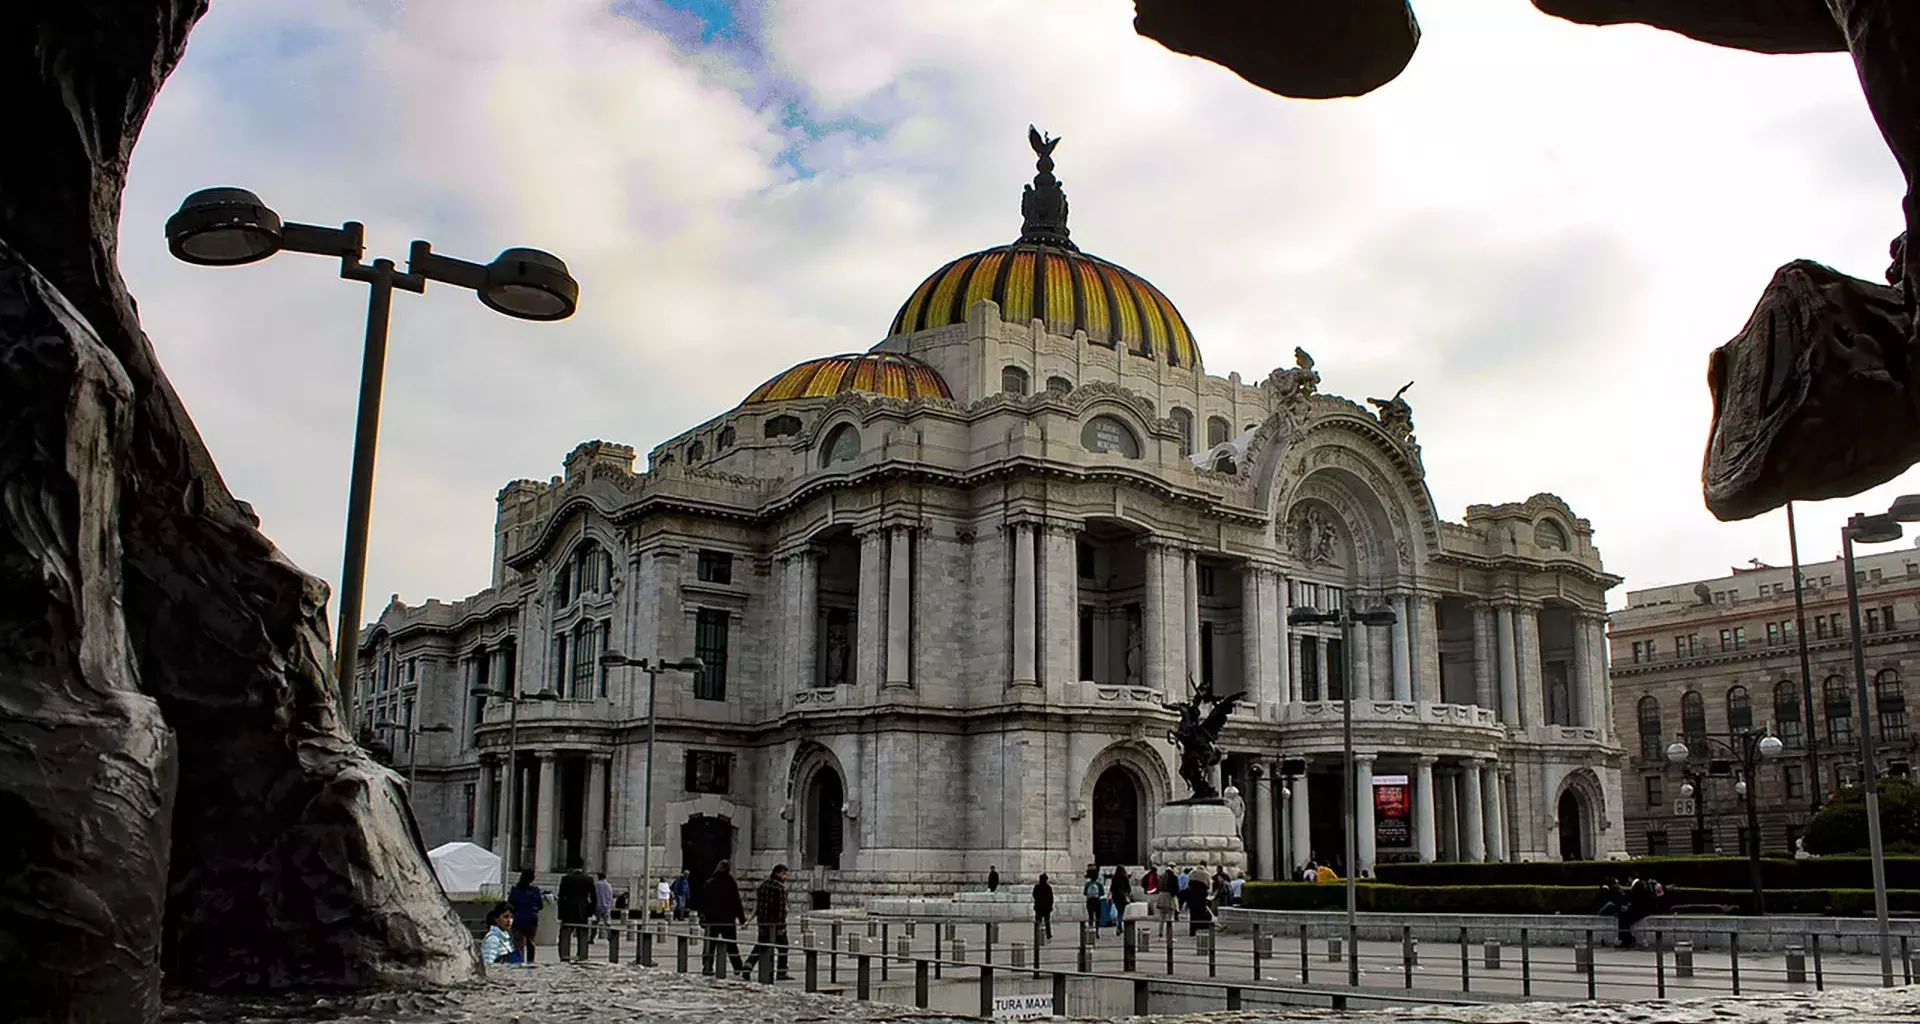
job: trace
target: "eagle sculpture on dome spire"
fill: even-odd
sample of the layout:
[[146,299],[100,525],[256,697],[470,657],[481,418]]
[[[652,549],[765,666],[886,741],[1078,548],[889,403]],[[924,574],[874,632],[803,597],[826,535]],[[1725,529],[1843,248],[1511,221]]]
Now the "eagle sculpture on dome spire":
[[1029,125],[1029,142],[1037,157],[1037,171],[1032,184],[1025,187],[1022,199],[1023,226],[1019,242],[1052,245],[1075,249],[1067,224],[1068,204],[1061,184],[1053,174],[1054,165],[1052,153],[1062,139],[1047,136],[1034,126]]

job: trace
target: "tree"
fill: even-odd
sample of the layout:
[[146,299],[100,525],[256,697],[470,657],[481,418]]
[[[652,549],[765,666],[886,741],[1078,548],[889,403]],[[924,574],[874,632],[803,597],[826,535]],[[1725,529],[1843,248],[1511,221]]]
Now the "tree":
[[[1821,855],[1863,853],[1869,849],[1864,787],[1851,787],[1841,790],[1835,798],[1824,805],[1808,825],[1804,843],[1808,852]],[[1889,849],[1920,848],[1920,788],[1902,779],[1881,779],[1878,785],[1883,847]]]

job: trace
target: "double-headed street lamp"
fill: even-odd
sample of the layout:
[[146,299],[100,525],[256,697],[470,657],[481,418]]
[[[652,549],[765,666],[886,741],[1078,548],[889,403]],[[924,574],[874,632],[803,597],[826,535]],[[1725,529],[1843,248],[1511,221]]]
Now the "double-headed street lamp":
[[1853,548],[1854,543],[1886,543],[1900,539],[1903,533],[1902,522],[1920,522],[1920,495],[1904,495],[1895,499],[1887,512],[1878,514],[1853,514],[1841,531],[1844,568],[1846,579],[1852,658],[1858,705],[1858,746],[1863,780],[1883,984],[1890,987],[1893,983],[1890,924],[1878,790],[1879,783],[1873,727],[1875,707],[1871,704],[1865,666],[1859,599]]
[[560,699],[559,694],[551,688],[527,695],[516,694],[509,689],[494,689],[486,687],[475,687],[469,691],[473,696],[507,701],[509,706],[509,750],[503,773],[502,786],[506,794],[507,820],[497,824],[505,833],[507,852],[503,860],[503,875],[516,869],[519,853],[519,826],[521,819],[519,808],[517,750],[517,708],[522,701],[554,702]]
[[[656,731],[655,698],[658,674],[669,671],[678,671],[696,675],[705,671],[704,661],[694,656],[670,662],[643,658],[635,659],[610,650],[601,656],[600,663],[608,667],[625,666],[638,668],[647,674],[648,680],[646,709],[647,725],[646,758],[647,769],[643,795],[643,840],[641,878],[642,891],[650,895],[652,883],[650,857],[653,835],[651,830],[652,796],[655,772],[654,754]],[[650,915],[643,913],[643,920]]]
[[407,745],[408,749],[407,779],[410,792],[414,786],[419,737],[423,734],[432,733],[446,734],[454,731],[452,727],[444,724],[426,725],[411,727],[404,724],[385,720],[375,722],[375,729],[385,731],[398,731],[408,737]]
[[[1704,833],[1705,784],[1709,776],[1732,775],[1732,764],[1738,762],[1741,774],[1735,784],[1735,794],[1745,801],[1747,822],[1747,846],[1754,911],[1758,916],[1766,913],[1760,854],[1760,840],[1757,810],[1759,767],[1761,762],[1778,756],[1784,748],[1783,743],[1766,729],[1746,729],[1724,737],[1696,735],[1691,738],[1703,749],[1693,751],[1684,738],[1666,747],[1665,755],[1671,764],[1684,769],[1697,754],[1707,758],[1708,771],[1704,775],[1696,770],[1686,772],[1688,783],[1682,787],[1682,796],[1694,796],[1696,803],[1696,837]],[[1697,785],[1691,794],[1688,789]]]
[[221,186],[191,193],[164,226],[170,252],[182,261],[203,266],[234,266],[258,261],[283,250],[340,258],[340,277],[368,283],[370,291],[349,500],[336,646],[339,713],[350,735],[359,621],[362,607],[373,476],[392,289],[423,293],[429,280],[472,289],[487,308],[521,319],[550,322],[571,316],[577,304],[578,286],[561,259],[536,248],[508,248],[486,266],[434,253],[428,241],[414,240],[404,273],[388,258],[364,263],[363,224],[349,221],[337,228],[282,221],[279,215],[248,190]]
[[1357,873],[1357,800],[1352,727],[1354,626],[1391,627],[1397,622],[1396,612],[1385,608],[1356,613],[1344,604],[1340,609],[1322,612],[1310,607],[1297,607],[1289,610],[1289,625],[1338,624],[1342,640],[1343,769],[1345,848],[1345,881],[1348,931],[1348,982],[1351,987],[1358,985],[1357,930],[1357,894],[1355,877]]

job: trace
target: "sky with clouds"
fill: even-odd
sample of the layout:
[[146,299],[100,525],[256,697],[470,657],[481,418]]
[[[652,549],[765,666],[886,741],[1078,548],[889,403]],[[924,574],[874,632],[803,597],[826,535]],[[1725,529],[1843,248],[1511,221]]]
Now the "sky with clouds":
[[[1210,372],[1258,379],[1304,345],[1335,394],[1386,395],[1407,380],[1433,493],[1443,514],[1551,490],[1592,521],[1608,566],[1636,588],[1719,574],[1752,558],[1786,561],[1783,514],[1722,525],[1702,508],[1698,467],[1710,415],[1706,355],[1740,328],[1776,265],[1803,256],[1879,280],[1903,188],[1844,55],[1770,57],[1725,51],[1643,28],[1584,29],[1537,14],[1525,0],[1420,0],[1423,45],[1400,79],[1357,101],[1287,101],[1133,34],[1127,0],[823,0],[767,5],[708,0],[216,1],[156,105],[134,158],[122,229],[122,264],[158,351],[234,492],[253,503],[268,534],[305,568],[337,582],[364,310],[364,286],[338,281],[327,261],[290,255],[237,269],[198,269],[167,258],[161,227],[184,194],[210,184],[249,187],[290,220],[366,223],[370,254],[403,258],[411,238],[480,262],[512,244],[560,253],[583,284],[579,315],[558,325],[515,322],[444,286],[395,299],[367,588],[370,617],[388,596],[460,598],[487,584],[494,494],[509,479],[552,476],[573,444],[597,437],[648,447],[733,405],[758,383],[803,358],[871,347],[919,279],[952,256],[1012,239],[1031,162],[1027,123],[1063,136],[1057,171],[1071,195],[1075,241],[1160,285],[1190,321]],[[1916,471],[1862,497],[1799,507],[1805,558],[1833,557],[1843,516],[1920,487]]]

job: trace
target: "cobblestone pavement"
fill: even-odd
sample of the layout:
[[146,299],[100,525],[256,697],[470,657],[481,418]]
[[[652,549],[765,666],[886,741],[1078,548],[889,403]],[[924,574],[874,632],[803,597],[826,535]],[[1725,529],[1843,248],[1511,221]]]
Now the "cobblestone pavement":
[[[590,962],[493,971],[490,980],[474,987],[431,993],[397,993],[358,997],[288,996],[253,999],[187,998],[169,1004],[165,1024],[523,1024],[580,1021],[602,1024],[669,1024],[721,1022],[728,1024],[940,1024],[975,1019],[733,981],[715,981],[670,971]],[[1354,1013],[1322,1010],[1274,1010],[1118,1019],[1151,1020],[1164,1024],[1317,1022],[1347,1024],[1804,1024],[1843,1020],[1850,1024],[1907,1024],[1920,1019],[1920,987],[1903,989],[1789,993],[1671,1003],[1583,1004],[1534,1004]]]

